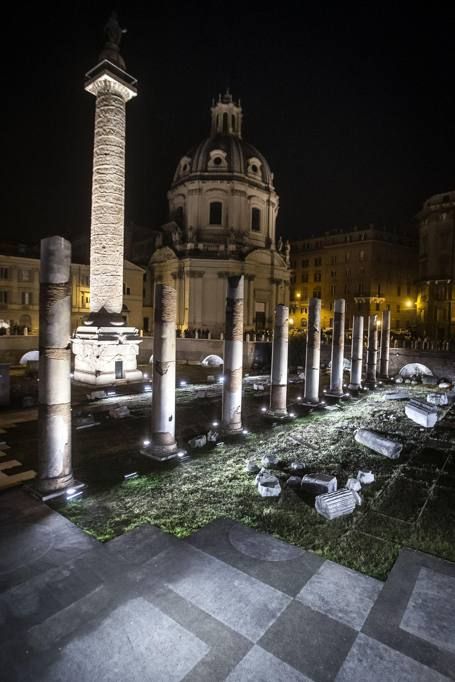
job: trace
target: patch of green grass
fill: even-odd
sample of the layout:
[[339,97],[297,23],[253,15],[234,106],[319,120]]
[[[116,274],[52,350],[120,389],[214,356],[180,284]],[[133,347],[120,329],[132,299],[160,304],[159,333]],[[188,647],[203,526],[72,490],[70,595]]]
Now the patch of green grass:
[[[142,475],[138,478],[102,489],[94,487],[84,499],[65,505],[61,511],[76,524],[103,542],[148,522],[183,539],[218,518],[228,517],[383,580],[394,562],[401,547],[408,545],[455,561],[455,511],[453,490],[442,486],[454,476],[454,461],[447,464],[440,486],[432,487],[433,480],[437,480],[448,457],[443,451],[423,446],[428,434],[421,434],[418,426],[406,418],[402,404],[383,404],[378,392],[359,402],[349,401],[340,409],[327,412],[314,412],[291,423],[265,428],[256,416],[257,429],[245,441],[226,443],[173,468]],[[340,487],[360,469],[372,469],[375,475],[375,483],[362,489],[363,504],[351,515],[329,522],[316,513],[313,502],[284,487],[286,466],[293,460],[303,461],[306,471],[329,473],[337,476]],[[275,471],[284,485],[280,498],[260,498],[254,484],[254,477],[245,471],[245,459],[254,457],[258,461],[266,453],[274,453],[282,459],[282,471]],[[354,430],[362,426],[384,432],[386,423],[391,425],[395,437],[405,444],[405,451],[398,461],[378,455],[354,442]]]

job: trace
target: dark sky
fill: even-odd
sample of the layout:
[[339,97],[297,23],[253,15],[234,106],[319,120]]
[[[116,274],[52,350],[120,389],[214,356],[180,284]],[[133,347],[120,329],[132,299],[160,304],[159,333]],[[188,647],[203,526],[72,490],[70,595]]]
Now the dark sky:
[[[149,3],[117,2],[121,24],[129,29],[121,47],[129,72],[138,78],[139,96],[127,105],[127,170],[126,217],[140,224],[156,228],[166,217],[166,193],[179,157],[208,133],[210,98],[229,85],[235,97],[241,97],[244,110],[244,136],[266,156],[275,174],[275,184],[280,197],[279,231],[290,238],[371,222],[393,226],[411,223],[423,200],[433,193],[455,188],[455,11],[436,4],[425,5],[425,11],[396,2],[388,7],[366,3],[363,9],[340,2],[338,8],[307,6],[300,2],[277,2],[271,10],[260,4],[225,2]],[[3,38],[14,37],[2,73],[5,122],[3,222],[1,239],[37,240],[48,234],[72,235],[89,231],[94,98],[83,90],[83,74],[95,64],[103,42],[102,28],[113,6],[110,2],[37,3],[33,8],[19,3],[3,17]]]

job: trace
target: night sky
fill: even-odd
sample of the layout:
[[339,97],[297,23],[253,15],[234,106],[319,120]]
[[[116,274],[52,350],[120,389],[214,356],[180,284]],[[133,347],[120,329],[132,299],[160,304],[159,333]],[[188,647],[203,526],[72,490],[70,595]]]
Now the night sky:
[[[121,48],[130,73],[138,79],[139,96],[127,105],[127,163],[126,218],[154,229],[166,219],[166,193],[180,156],[209,133],[211,98],[228,85],[236,98],[241,97],[244,113],[244,137],[266,156],[275,174],[275,184],[280,197],[279,232],[290,239],[369,222],[391,226],[411,225],[415,214],[429,194],[455,188],[455,11],[433,4],[420,11],[416,3],[405,8],[396,3],[387,7],[366,3],[362,10],[340,3],[337,9],[279,1],[271,11],[256,3],[194,2],[182,3],[117,3],[121,25],[128,29]],[[14,38],[2,71],[5,123],[2,239],[34,241],[51,234],[75,235],[89,232],[92,142],[95,98],[83,91],[84,73],[96,64],[103,41],[103,27],[113,5],[105,2],[64,2],[31,7],[19,3],[3,17],[3,40]]]

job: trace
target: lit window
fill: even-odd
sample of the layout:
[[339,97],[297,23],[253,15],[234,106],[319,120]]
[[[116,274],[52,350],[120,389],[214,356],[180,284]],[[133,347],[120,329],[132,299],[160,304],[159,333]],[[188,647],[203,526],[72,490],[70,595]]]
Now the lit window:
[[0,267],[0,279],[5,280],[9,279],[8,278],[8,268],[6,267]]
[[31,305],[32,303],[32,292],[23,292],[25,291],[21,292],[21,301],[22,305]]

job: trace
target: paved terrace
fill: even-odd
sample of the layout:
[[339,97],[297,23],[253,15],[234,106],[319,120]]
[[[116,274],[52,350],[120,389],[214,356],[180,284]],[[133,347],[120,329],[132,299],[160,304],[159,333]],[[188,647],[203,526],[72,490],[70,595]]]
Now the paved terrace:
[[385,584],[229,520],[217,520],[185,540],[179,540],[151,526],[140,527],[103,545],[50,509],[16,488],[0,495],[0,671],[7,682],[70,681],[189,681],[340,682],[432,682],[455,679],[455,565],[412,550],[402,550]]

